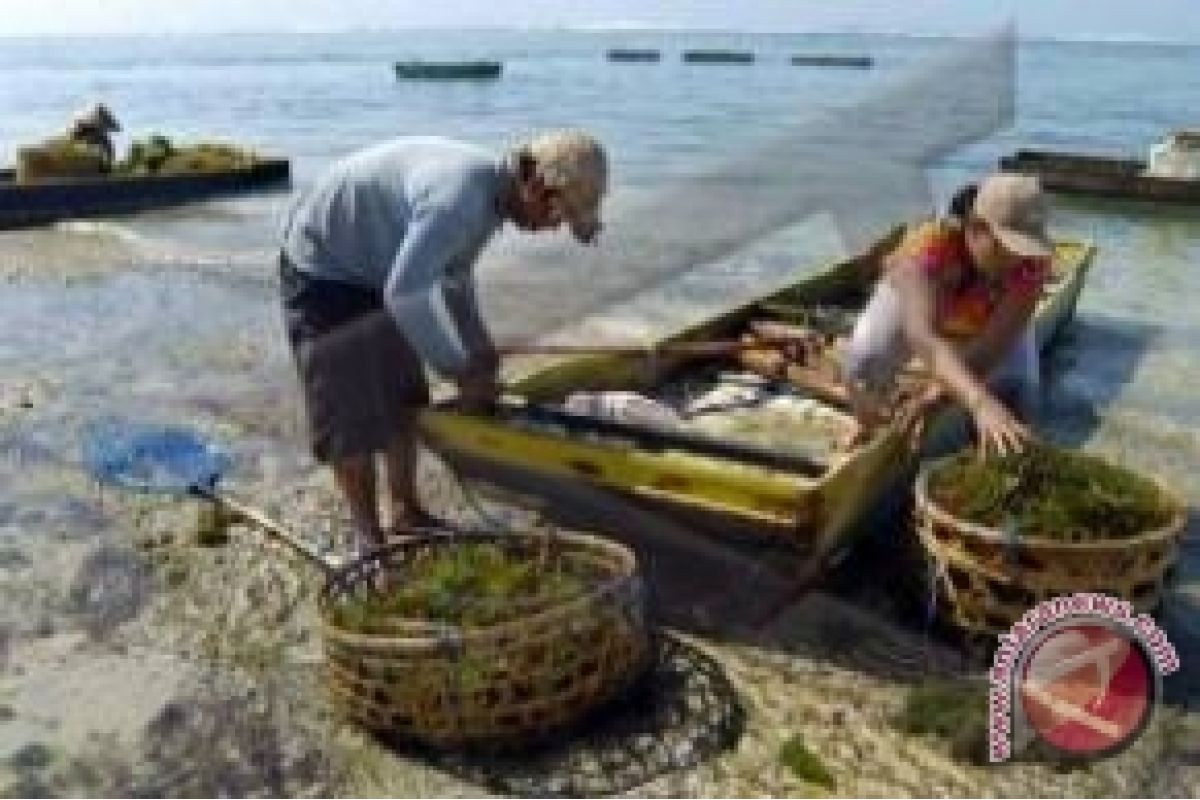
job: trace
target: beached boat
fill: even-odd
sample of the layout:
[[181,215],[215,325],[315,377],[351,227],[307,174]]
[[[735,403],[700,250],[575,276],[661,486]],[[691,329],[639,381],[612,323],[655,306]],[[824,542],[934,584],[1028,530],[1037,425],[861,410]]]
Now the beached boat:
[[200,173],[143,175],[109,174],[85,177],[45,179],[27,183],[17,182],[15,170],[0,170],[0,229],[11,229],[49,223],[66,219],[123,214],[164,207],[221,196],[288,187],[290,180],[290,163],[284,159],[264,159],[246,168]]
[[659,50],[651,49],[637,49],[615,48],[607,51],[606,56],[607,60],[617,62],[657,62],[661,60],[661,54]]
[[1200,180],[1163,177],[1147,174],[1147,162],[1140,160],[1093,155],[1034,150],[1019,150],[1015,154],[1001,159],[1000,166],[1002,170],[1037,176],[1048,190],[1071,194],[1176,203],[1200,203]]
[[864,69],[871,68],[874,63],[873,57],[867,56],[824,54],[800,54],[791,56],[790,63],[795,66],[836,67]]
[[494,80],[501,76],[503,68],[502,62],[489,61],[438,62],[415,61],[411,62],[396,62],[393,67],[398,80]]
[[755,62],[755,53],[743,51],[709,50],[689,50],[682,53],[682,60],[687,63],[708,64],[749,64]]
[[[527,498],[555,497],[559,488],[579,484],[618,494],[623,500],[667,510],[697,527],[718,533],[747,532],[786,544],[805,563],[819,565],[846,549],[853,527],[912,464],[907,441],[896,426],[885,428],[869,442],[846,453],[831,444],[853,421],[843,406],[819,392],[782,405],[766,424],[784,436],[770,444],[737,432],[738,410],[709,414],[704,429],[669,429],[568,412],[562,406],[572,392],[627,390],[657,397],[692,379],[704,381],[740,367],[664,350],[654,359],[614,354],[572,358],[532,372],[512,386],[523,402],[506,403],[494,417],[464,415],[445,405],[426,410],[421,423],[430,444],[462,472]],[[810,311],[809,319],[842,317],[843,327],[866,301],[882,255],[896,240],[891,237],[868,253],[801,280],[786,289],[681,332],[659,344],[738,338],[752,321],[772,319],[792,321]],[[1044,348],[1071,317],[1094,252],[1087,244],[1063,243],[1057,249],[1054,276],[1036,313],[1039,341]]]

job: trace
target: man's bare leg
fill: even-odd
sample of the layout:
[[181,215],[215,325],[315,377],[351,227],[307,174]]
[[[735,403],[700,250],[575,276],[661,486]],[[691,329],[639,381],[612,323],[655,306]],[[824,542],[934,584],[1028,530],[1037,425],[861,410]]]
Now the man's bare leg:
[[377,495],[376,467],[373,454],[348,457],[336,461],[332,464],[336,480],[350,507],[356,538],[355,546],[358,550],[371,549],[381,546],[384,542],[380,524]]
[[404,424],[386,451],[387,476],[391,509],[391,530],[402,530],[407,526],[429,524],[430,517],[421,504],[417,489],[418,434],[415,419],[412,423]]

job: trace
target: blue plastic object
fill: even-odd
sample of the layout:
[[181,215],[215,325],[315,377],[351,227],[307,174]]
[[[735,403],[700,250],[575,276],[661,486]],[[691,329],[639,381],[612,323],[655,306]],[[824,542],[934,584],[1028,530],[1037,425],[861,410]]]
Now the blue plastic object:
[[206,442],[199,433],[185,428],[152,426],[112,419],[92,424],[84,433],[82,448],[82,460],[90,474],[100,482],[136,491],[175,494],[211,494],[221,477],[231,466],[232,460],[226,452]]

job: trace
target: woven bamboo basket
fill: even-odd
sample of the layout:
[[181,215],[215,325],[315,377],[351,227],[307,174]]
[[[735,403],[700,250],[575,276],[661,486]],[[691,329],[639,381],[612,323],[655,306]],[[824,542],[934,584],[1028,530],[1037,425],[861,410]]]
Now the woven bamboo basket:
[[650,643],[641,577],[632,551],[612,541],[578,533],[471,535],[471,541],[491,541],[534,558],[552,551],[558,563],[577,567],[595,577],[579,595],[551,607],[512,608],[511,616],[498,624],[471,628],[407,618],[390,618],[363,634],[337,625],[336,605],[371,590],[380,571],[396,572],[432,548],[454,547],[455,537],[411,537],[346,567],[327,584],[320,602],[329,686],[335,701],[351,720],[379,733],[438,747],[509,749],[534,743],[570,725],[615,696],[635,680],[650,660]]
[[1003,531],[965,521],[940,508],[928,494],[929,476],[948,461],[949,457],[924,464],[916,484],[916,529],[925,552],[933,560],[940,604],[952,623],[971,632],[1004,633],[1029,610],[1044,600],[1084,592],[1099,593],[1129,601],[1139,612],[1150,612],[1159,604],[1168,574],[1176,561],[1186,518],[1183,504],[1159,483],[1159,489],[1175,510],[1169,525],[1133,537],[1085,542],[1067,542],[1031,537],[1013,537]]

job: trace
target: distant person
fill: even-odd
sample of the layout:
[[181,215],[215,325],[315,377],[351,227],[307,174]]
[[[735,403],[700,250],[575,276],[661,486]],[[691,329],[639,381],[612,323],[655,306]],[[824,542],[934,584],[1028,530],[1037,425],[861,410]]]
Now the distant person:
[[593,137],[578,131],[554,131],[535,136],[500,156],[468,144],[439,138],[401,138],[367,149],[338,162],[292,203],[282,230],[281,277],[287,329],[302,385],[314,456],[331,467],[352,514],[360,550],[384,543],[377,500],[377,454],[384,455],[393,522],[400,528],[428,524],[432,519],[419,503],[416,489],[417,415],[430,400],[422,361],[458,384],[460,406],[473,412],[490,408],[497,395],[499,358],[479,315],[471,270],[480,251],[505,220],[529,232],[555,230],[565,223],[578,241],[591,244],[600,230],[599,210],[608,183],[605,151]]
[[80,112],[72,121],[66,133],[66,139],[87,145],[101,156],[103,171],[110,171],[115,163],[115,149],[110,135],[121,130],[120,124],[106,105],[102,103],[97,103]]
[[885,259],[883,272],[870,302],[859,319],[844,354],[843,369],[860,427],[855,442],[862,441],[885,414],[887,395],[904,365],[915,355],[934,381],[908,410],[919,428],[927,414],[951,400],[969,411],[983,453],[1001,454],[1020,451],[1032,434],[1022,420],[1028,420],[1036,402],[1039,380],[1038,350],[1031,320],[1050,270],[1053,247],[1046,230],[1047,205],[1037,178],[999,173],[961,191],[952,203],[949,216],[911,227],[898,247]]

